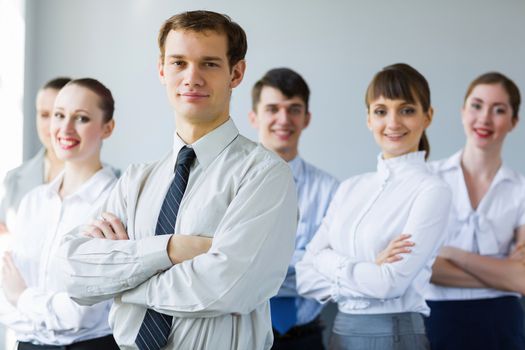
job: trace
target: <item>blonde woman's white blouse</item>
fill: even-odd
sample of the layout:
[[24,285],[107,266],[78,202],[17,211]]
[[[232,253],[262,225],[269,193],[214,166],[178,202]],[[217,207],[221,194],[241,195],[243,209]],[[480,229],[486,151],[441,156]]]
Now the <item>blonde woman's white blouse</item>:
[[[452,214],[446,230],[448,239],[444,244],[478,254],[498,258],[506,258],[513,247],[515,236],[515,230],[521,226],[525,225],[525,177],[504,165],[499,168],[488,190],[475,210],[472,208],[464,178],[461,163],[462,150],[446,159],[431,163],[431,169],[450,186],[453,194],[452,207]],[[426,296],[428,300],[462,300],[491,298],[509,295],[519,296],[520,294],[487,288],[462,288],[446,287],[430,284]]]

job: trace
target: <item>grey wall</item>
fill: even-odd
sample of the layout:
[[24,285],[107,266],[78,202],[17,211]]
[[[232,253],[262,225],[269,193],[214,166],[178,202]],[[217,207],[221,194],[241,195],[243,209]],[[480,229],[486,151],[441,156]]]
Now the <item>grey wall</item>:
[[[115,95],[117,128],[113,136],[105,145],[103,155],[106,161],[122,168],[131,162],[142,162],[156,160],[170,148],[173,128],[173,117],[162,86],[158,82],[156,70],[157,49],[156,36],[162,21],[174,13],[191,9],[210,9],[228,14],[246,29],[249,41],[248,68],[244,82],[235,90],[232,101],[232,116],[242,132],[253,139],[256,135],[247,122],[252,84],[268,69],[277,66],[288,66],[302,73],[311,86],[313,122],[302,138],[301,153],[305,158],[342,179],[374,168],[378,150],[365,124],[364,91],[373,74],[385,65],[402,61],[413,65],[427,77],[432,88],[435,119],[429,130],[433,159],[447,156],[463,145],[463,134],[459,114],[466,85],[477,75],[489,70],[498,70],[511,76],[525,92],[525,44],[525,2],[518,0],[493,1],[487,0],[444,1],[412,0],[338,1],[272,0],[260,1],[106,0],[27,0],[28,46],[25,110],[28,117],[26,136],[26,157],[36,149],[37,143],[32,123],[34,112],[33,101],[37,87],[55,75],[92,76],[107,84]],[[522,124],[508,138],[504,156],[507,164],[525,173],[525,163],[520,153],[525,147],[524,128]],[[332,156],[325,156],[326,149],[331,151]]]

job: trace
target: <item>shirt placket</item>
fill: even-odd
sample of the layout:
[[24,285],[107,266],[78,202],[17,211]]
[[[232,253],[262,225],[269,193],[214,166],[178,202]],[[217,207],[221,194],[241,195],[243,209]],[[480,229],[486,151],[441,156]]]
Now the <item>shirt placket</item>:
[[382,179],[380,179],[379,189],[375,193],[361,212],[356,221],[356,225],[354,226],[353,235],[353,246],[352,248],[353,252],[353,256],[356,257],[357,255],[358,235],[360,227],[364,220],[364,219],[381,196],[385,191],[388,184],[390,180],[390,171],[386,170],[386,172]]
[[43,232],[43,234],[49,234],[49,237],[43,237],[43,243],[41,259],[41,266],[39,280],[40,278],[40,284],[45,291],[49,288],[49,278],[51,274],[49,272],[49,268],[52,257],[53,258],[52,253],[56,238],[60,229],[61,225],[62,218],[64,217],[64,202],[58,197],[53,198],[53,202],[54,212],[51,221],[52,225],[50,225],[52,229],[48,232]]

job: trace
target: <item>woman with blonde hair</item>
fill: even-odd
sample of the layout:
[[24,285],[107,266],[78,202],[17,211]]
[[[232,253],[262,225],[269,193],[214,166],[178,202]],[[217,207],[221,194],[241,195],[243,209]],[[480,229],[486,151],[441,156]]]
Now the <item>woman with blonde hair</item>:
[[525,293],[525,262],[523,246],[525,242],[525,177],[506,166],[502,159],[502,150],[506,136],[517,126],[520,101],[520,92],[515,83],[501,73],[490,72],[477,77],[468,87],[461,112],[466,141],[464,148],[447,159],[432,163],[432,168],[452,189],[453,199],[451,220],[446,230],[447,240],[434,265],[430,287],[426,297],[431,308],[431,314],[426,323],[428,335],[433,349],[461,350],[478,349],[525,349],[523,313],[519,300],[520,295]]

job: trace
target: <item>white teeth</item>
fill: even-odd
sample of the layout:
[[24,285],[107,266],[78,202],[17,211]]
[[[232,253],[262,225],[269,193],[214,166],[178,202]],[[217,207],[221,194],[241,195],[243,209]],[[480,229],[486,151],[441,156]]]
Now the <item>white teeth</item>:
[[476,129],[476,132],[481,135],[486,136],[490,134],[490,131],[484,130]]
[[72,146],[78,143],[78,141],[74,140],[69,140],[59,139],[59,143],[64,146]]

